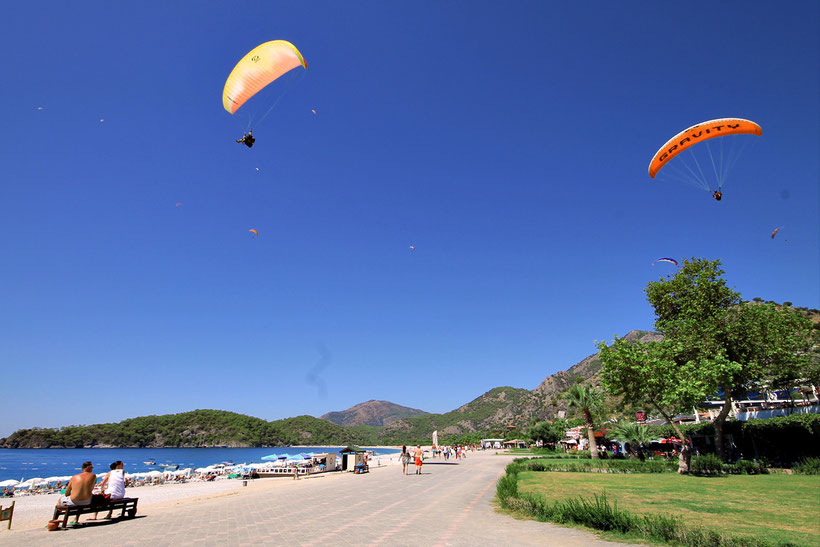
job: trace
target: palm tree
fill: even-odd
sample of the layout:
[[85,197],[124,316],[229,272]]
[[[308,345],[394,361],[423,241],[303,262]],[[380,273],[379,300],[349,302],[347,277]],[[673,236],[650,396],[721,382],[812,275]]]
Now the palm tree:
[[592,459],[599,459],[597,446],[594,435],[594,428],[593,413],[598,411],[602,405],[604,396],[603,392],[587,384],[575,384],[565,393],[564,397],[567,401],[569,407],[573,407],[578,408],[581,412],[587,428],[591,455]]
[[644,461],[644,456],[641,448],[650,444],[652,440],[652,436],[646,427],[635,423],[627,422],[620,422],[613,431],[613,438],[618,441],[629,443],[631,450],[630,456],[633,460],[637,456],[642,461]]

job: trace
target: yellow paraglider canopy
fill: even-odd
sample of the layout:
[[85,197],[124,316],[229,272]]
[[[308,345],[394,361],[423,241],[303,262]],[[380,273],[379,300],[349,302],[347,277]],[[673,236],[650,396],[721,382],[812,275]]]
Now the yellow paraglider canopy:
[[223,106],[229,113],[233,114],[251,97],[266,86],[289,71],[299,66],[307,68],[306,62],[297,48],[290,42],[283,40],[274,40],[259,45],[244,56],[233,69],[226,81],[223,92]]

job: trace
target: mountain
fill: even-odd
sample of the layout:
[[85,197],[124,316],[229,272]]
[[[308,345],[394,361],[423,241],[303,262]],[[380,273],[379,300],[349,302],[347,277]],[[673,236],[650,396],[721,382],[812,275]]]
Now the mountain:
[[380,427],[389,425],[401,419],[427,414],[425,411],[403,406],[386,401],[372,400],[356,405],[344,411],[331,412],[320,416],[320,418],[342,426],[356,426],[363,425]]
[[[567,411],[567,406],[560,395],[579,380],[586,381],[596,386],[600,384],[601,363],[598,352],[584,359],[567,370],[558,372],[546,378],[533,390],[510,387],[495,388],[459,408],[444,414],[430,414],[400,420],[385,427],[380,433],[380,442],[393,444],[408,442],[415,439],[429,439],[434,430],[438,430],[440,436],[458,435],[474,433],[501,435],[511,428],[523,430],[533,417],[540,420],[557,418],[559,411]],[[632,331],[623,338],[645,342],[660,340],[661,336],[657,333],[645,331]]]
[[381,442],[403,443],[415,440],[430,440],[433,430],[438,430],[440,436],[445,436],[505,429],[507,425],[520,425],[528,421],[528,417],[538,410],[539,402],[530,390],[506,386],[495,388],[459,408],[444,414],[429,414],[400,420],[385,427],[380,433]]
[[[565,371],[558,372],[546,378],[533,391],[544,403],[544,418],[552,419],[558,416],[558,412],[567,410],[567,405],[561,398],[561,394],[580,379],[598,387],[600,386],[600,372],[602,367],[598,352],[587,357]],[[664,339],[659,333],[648,331],[633,330],[623,337],[627,341],[639,341],[645,343]]]

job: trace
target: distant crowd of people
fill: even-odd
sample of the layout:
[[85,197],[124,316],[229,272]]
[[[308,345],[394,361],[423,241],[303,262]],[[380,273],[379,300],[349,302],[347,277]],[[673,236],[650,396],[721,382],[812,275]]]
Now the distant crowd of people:
[[[440,456],[446,461],[451,457],[457,460],[466,458],[467,451],[476,451],[476,445],[456,445],[454,446],[433,446],[431,449],[431,457],[436,458]],[[407,475],[411,460],[415,465],[415,474],[420,475],[423,463],[425,450],[421,449],[421,445],[417,445],[415,449],[409,450],[406,445],[403,445],[400,460],[402,464],[403,475]]]

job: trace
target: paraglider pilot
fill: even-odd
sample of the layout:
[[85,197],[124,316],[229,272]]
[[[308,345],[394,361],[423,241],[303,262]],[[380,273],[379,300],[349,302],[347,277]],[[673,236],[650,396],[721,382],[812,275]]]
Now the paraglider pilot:
[[719,190],[715,190],[713,194],[714,199],[718,200],[716,201],[721,201],[722,197],[722,192]]
[[255,141],[255,139],[252,135],[252,130],[251,130],[246,134],[244,135],[242,139],[238,140],[236,140],[237,143],[241,143],[246,145],[248,148],[252,147]]

